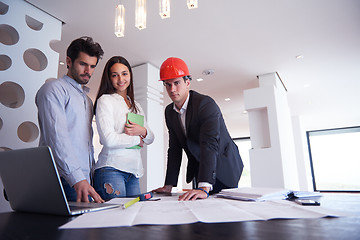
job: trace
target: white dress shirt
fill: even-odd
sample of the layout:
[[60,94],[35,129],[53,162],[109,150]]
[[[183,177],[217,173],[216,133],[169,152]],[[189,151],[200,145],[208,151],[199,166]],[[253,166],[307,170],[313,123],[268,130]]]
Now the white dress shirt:
[[[186,112],[190,96],[190,94],[188,94],[187,98],[181,108],[182,109],[178,109],[174,103],[173,105],[173,109],[179,114],[180,118],[180,120],[181,126],[186,137],[187,133],[186,132]],[[199,182],[198,187],[209,187],[211,191],[212,189],[212,184],[211,184],[207,182]]]

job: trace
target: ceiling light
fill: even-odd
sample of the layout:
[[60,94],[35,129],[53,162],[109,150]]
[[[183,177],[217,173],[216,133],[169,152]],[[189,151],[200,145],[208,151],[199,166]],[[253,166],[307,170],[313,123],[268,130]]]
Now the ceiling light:
[[205,79],[201,78],[197,78],[196,80],[199,82],[203,81]]
[[115,28],[114,32],[117,37],[124,37],[125,25],[125,10],[124,5],[120,4],[116,6],[115,13]]
[[170,16],[170,0],[159,0],[159,13],[162,19],[167,18],[171,17]]
[[[123,4],[121,4],[123,0],[118,0],[119,2],[115,9],[115,28],[114,32],[117,37],[124,37],[125,27],[125,8]],[[136,0],[135,9],[135,25],[139,30],[146,29],[146,19],[147,15],[146,8],[146,0]],[[159,13],[162,19],[170,17],[170,0],[159,0]],[[187,5],[189,9],[198,8],[198,0],[187,0]]]
[[214,70],[208,69],[209,70],[205,70],[201,73],[204,75],[208,76],[209,75],[213,75],[214,74]]
[[198,1],[196,0],[187,0],[187,5],[189,9],[193,9],[198,7]]
[[135,15],[135,26],[140,30],[145,29],[146,27],[146,0],[136,0]]
[[297,54],[296,59],[303,59],[304,58],[303,55],[298,55]]
[[225,98],[225,101],[230,101],[232,99],[228,98]]
[[65,64],[63,61],[59,61],[60,66],[61,65],[65,65]]

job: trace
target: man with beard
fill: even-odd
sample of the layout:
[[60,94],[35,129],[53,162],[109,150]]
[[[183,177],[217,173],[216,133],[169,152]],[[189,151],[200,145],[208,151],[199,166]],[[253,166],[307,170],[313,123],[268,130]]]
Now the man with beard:
[[57,166],[63,187],[68,201],[88,202],[93,199],[96,202],[104,202],[101,198],[90,184],[91,182],[91,170],[94,163],[94,154],[92,140],[93,132],[92,128],[93,106],[91,99],[87,95],[89,89],[85,86],[89,81],[98,62],[104,53],[100,45],[94,42],[92,38],[88,37],[82,37],[72,41],[68,48],[66,60],[68,71],[63,77],[55,80],[46,82],[37,93],[35,101],[38,108],[38,118],[40,129],[40,139],[39,146],[49,146],[52,150],[53,155]]

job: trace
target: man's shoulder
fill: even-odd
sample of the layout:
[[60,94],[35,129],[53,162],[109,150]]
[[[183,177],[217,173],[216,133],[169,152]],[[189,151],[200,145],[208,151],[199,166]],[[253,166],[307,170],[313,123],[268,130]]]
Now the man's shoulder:
[[193,103],[210,102],[208,101],[215,103],[215,101],[210,96],[203,94],[200,93],[193,90],[191,90],[190,93],[190,98]]
[[66,87],[69,83],[64,79],[62,78],[57,78],[59,79],[54,79],[48,80],[42,85],[41,89],[45,89],[49,90],[54,89],[62,89]]
[[60,78],[59,79],[55,79],[46,81],[40,88],[37,93],[37,98],[51,98],[51,96],[58,98],[61,96],[66,95],[68,87],[67,85],[69,84],[64,79]]
[[166,106],[165,111],[166,112],[167,112],[173,109],[173,104],[175,103],[172,102]]

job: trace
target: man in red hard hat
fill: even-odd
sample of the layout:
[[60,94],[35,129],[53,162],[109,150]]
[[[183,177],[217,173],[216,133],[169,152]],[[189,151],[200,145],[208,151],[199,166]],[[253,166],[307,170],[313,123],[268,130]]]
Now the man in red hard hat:
[[188,162],[186,180],[188,183],[193,180],[193,189],[180,196],[178,200],[191,200],[208,198],[209,194],[220,192],[223,189],[237,187],[243,168],[243,163],[236,145],[230,137],[220,110],[218,106],[211,97],[204,95],[190,89],[190,83],[191,77],[187,66],[185,62],[178,58],[170,57],[163,62],[160,69],[160,79],[163,83],[169,96],[173,102],[166,107],[165,113],[166,123],[169,134],[169,142],[167,168],[165,183],[163,187],[153,190],[156,192],[171,192],[172,187],[177,185],[178,177],[182,159],[182,148],[188,156]]

